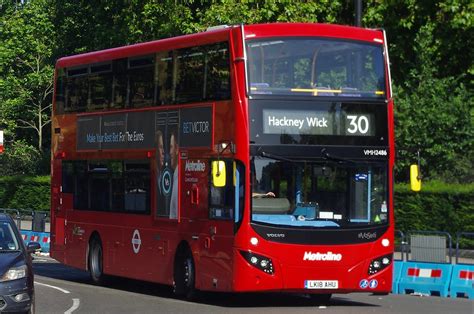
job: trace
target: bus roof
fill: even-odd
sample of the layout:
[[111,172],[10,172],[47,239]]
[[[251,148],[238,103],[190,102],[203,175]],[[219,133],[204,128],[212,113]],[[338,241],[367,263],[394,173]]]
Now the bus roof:
[[333,38],[348,39],[372,42],[383,43],[383,33],[379,30],[332,24],[310,23],[270,23],[266,24],[245,25],[245,35],[246,39],[257,37],[266,37],[307,36],[328,37]]
[[[230,31],[239,25],[229,27],[215,28],[209,31],[157,40],[153,41],[86,53],[60,58],[56,64],[56,68],[74,67],[86,64],[105,62],[115,59],[130,57],[149,54],[162,50],[177,49],[208,44],[219,41],[224,41],[228,39]],[[244,25],[246,39],[271,37],[304,36],[312,36],[358,40],[372,42],[383,43],[383,35],[380,30],[368,29],[346,26],[330,24],[308,23],[270,23],[266,24],[260,24]]]
[[83,64],[96,63],[103,62],[115,59],[130,57],[144,55],[154,53],[161,50],[176,49],[208,44],[219,41],[227,41],[230,28],[222,29],[174,37],[120,47],[80,54],[61,58],[56,63],[56,68],[70,67],[79,66]]

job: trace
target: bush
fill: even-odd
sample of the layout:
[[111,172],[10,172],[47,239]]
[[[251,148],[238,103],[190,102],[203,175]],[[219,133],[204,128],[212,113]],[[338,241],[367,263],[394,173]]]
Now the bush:
[[[43,158],[36,148],[22,140],[19,140],[7,145],[6,144],[4,153],[0,154],[0,176],[10,176],[23,175],[27,176],[36,175],[38,172],[38,166]],[[49,158],[49,155],[45,155]]]
[[50,205],[50,177],[48,176],[33,177],[23,176],[13,176],[9,177],[0,177],[0,208],[6,208],[22,210],[25,213],[29,213],[33,210],[49,211]]
[[399,184],[395,185],[394,199],[396,229],[405,232],[417,230],[430,231],[444,231],[449,233],[453,238],[453,246],[456,240],[456,232],[474,232],[474,183],[468,184],[450,184],[439,182],[424,182],[421,192],[416,193],[409,190],[409,185],[403,184]]

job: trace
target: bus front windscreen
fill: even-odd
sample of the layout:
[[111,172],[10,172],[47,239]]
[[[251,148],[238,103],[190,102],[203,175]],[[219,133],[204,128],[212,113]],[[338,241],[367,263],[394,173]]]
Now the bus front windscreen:
[[286,227],[335,228],[347,228],[383,224],[388,223],[387,163],[371,163],[311,162],[307,161],[295,162],[259,157],[252,157],[252,218],[254,222]]
[[385,94],[385,78],[383,48],[381,44],[373,44],[344,40],[312,38],[277,38],[262,40],[252,40],[247,42],[248,67],[247,67],[250,91],[251,95],[291,95],[384,98]]

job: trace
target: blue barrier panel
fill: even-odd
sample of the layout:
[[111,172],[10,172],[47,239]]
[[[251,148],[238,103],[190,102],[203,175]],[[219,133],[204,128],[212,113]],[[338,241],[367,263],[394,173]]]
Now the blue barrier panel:
[[450,288],[450,295],[453,299],[459,296],[465,296],[470,299],[474,299],[474,265],[458,264],[454,265],[451,279]]
[[402,267],[402,271],[398,287],[400,294],[411,293],[418,293],[430,295],[439,295],[446,298],[448,295],[449,284],[453,267],[451,264],[442,264],[419,262],[405,262]]
[[400,279],[402,271],[403,261],[394,261],[393,268],[393,274],[392,289],[392,293],[394,294],[398,294],[399,292],[398,286]]
[[50,233],[46,232],[37,232],[25,230],[20,230],[23,240],[26,244],[30,242],[38,242],[41,246],[41,251],[44,252],[49,252],[50,248]]

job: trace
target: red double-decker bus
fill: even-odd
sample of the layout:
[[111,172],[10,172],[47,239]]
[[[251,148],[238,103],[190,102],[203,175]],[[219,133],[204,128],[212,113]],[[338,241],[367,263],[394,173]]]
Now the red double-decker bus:
[[213,28],[205,32],[61,58],[57,63],[52,131],[51,256],[64,264],[90,271],[92,279],[99,284],[107,274],[173,285],[177,294],[191,296],[196,290],[244,292],[249,291],[278,291],[310,294],[318,298],[327,298],[333,293],[364,292],[388,293],[391,289],[394,222],[392,190],[394,157],[393,111],[386,37],[382,30],[319,24],[264,24]]

